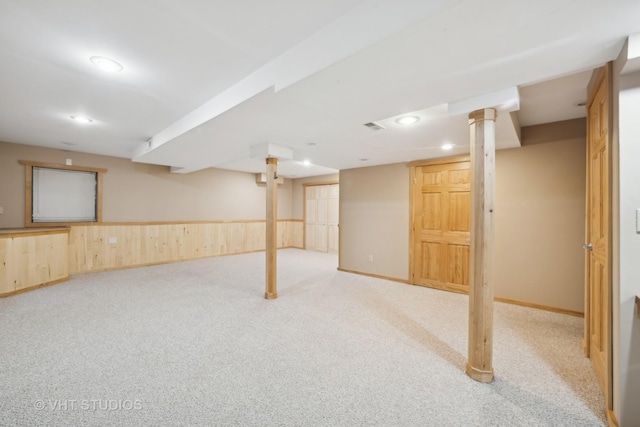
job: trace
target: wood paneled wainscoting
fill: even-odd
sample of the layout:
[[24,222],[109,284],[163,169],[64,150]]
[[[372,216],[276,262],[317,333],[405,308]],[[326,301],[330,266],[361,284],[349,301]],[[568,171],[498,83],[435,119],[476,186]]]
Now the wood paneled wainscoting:
[[[130,223],[100,223],[57,228],[39,228],[0,230],[0,297],[5,297],[65,280],[73,274],[143,266],[265,250],[266,236],[265,220],[237,221]],[[303,220],[278,220],[277,241],[278,248],[303,248]]]
[[[259,251],[265,250],[266,229],[264,220],[248,221],[121,223],[106,223],[77,226],[72,226],[69,237],[69,270],[71,274],[159,264],[208,257]],[[278,220],[277,237],[278,248],[303,248],[303,222],[299,220]]]
[[41,229],[22,229],[0,230],[0,297],[9,296],[29,290],[66,280],[69,276],[68,267],[68,251],[67,251],[69,232],[69,228],[43,228]]

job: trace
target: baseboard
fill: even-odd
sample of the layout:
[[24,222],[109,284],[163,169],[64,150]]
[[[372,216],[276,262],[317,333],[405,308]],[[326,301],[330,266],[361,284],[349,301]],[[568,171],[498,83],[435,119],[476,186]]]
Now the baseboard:
[[[261,250],[243,251],[230,253],[209,255],[205,256],[171,260],[154,262],[151,263],[135,264],[112,267],[73,272],[72,275],[77,275],[112,271],[146,267],[169,264],[181,262],[185,262],[213,258],[253,253],[262,252],[266,252],[262,248]],[[278,247],[277,250],[286,249],[304,249],[296,246],[287,246],[283,247]]]
[[557,313],[579,317],[584,317],[584,313],[579,312],[565,309],[548,306],[531,303],[514,300],[500,297],[494,297],[494,301],[527,307],[534,308]]
[[362,272],[354,270],[346,269],[339,267],[336,269],[339,271],[355,274],[371,277],[386,280],[397,282],[405,284],[409,284],[409,281],[407,280],[397,278],[370,273]]
[[28,287],[18,290],[4,293],[0,294],[0,298],[4,298],[17,295],[23,293],[34,290],[60,283],[68,280],[70,276],[66,276],[66,277],[37,285]]

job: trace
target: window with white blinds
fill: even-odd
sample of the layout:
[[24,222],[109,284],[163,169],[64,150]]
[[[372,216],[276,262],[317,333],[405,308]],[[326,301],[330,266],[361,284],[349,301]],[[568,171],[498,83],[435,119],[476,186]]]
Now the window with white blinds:
[[32,171],[32,223],[70,222],[97,222],[98,173],[94,172],[47,168],[33,166]]

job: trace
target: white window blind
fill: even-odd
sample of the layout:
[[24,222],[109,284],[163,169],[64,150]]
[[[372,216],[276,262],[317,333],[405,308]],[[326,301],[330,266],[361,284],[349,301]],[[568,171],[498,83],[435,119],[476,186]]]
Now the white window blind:
[[34,166],[32,170],[33,177],[32,202],[32,223],[59,222],[97,222],[97,209],[96,205],[97,195],[97,172],[91,172],[46,168]]

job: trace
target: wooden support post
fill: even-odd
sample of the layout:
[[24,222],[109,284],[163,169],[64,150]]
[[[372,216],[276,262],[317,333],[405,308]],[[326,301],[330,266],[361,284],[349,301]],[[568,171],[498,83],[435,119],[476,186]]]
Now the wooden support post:
[[277,273],[277,166],[278,162],[277,158],[267,158],[266,189],[267,193],[266,198],[266,286],[265,299],[277,299],[277,285],[276,281]]
[[471,155],[471,223],[469,307],[469,331],[468,360],[465,371],[472,379],[487,383],[493,381],[494,376],[492,364],[493,330],[493,248],[495,188],[495,131],[496,109],[480,109],[469,114]]

